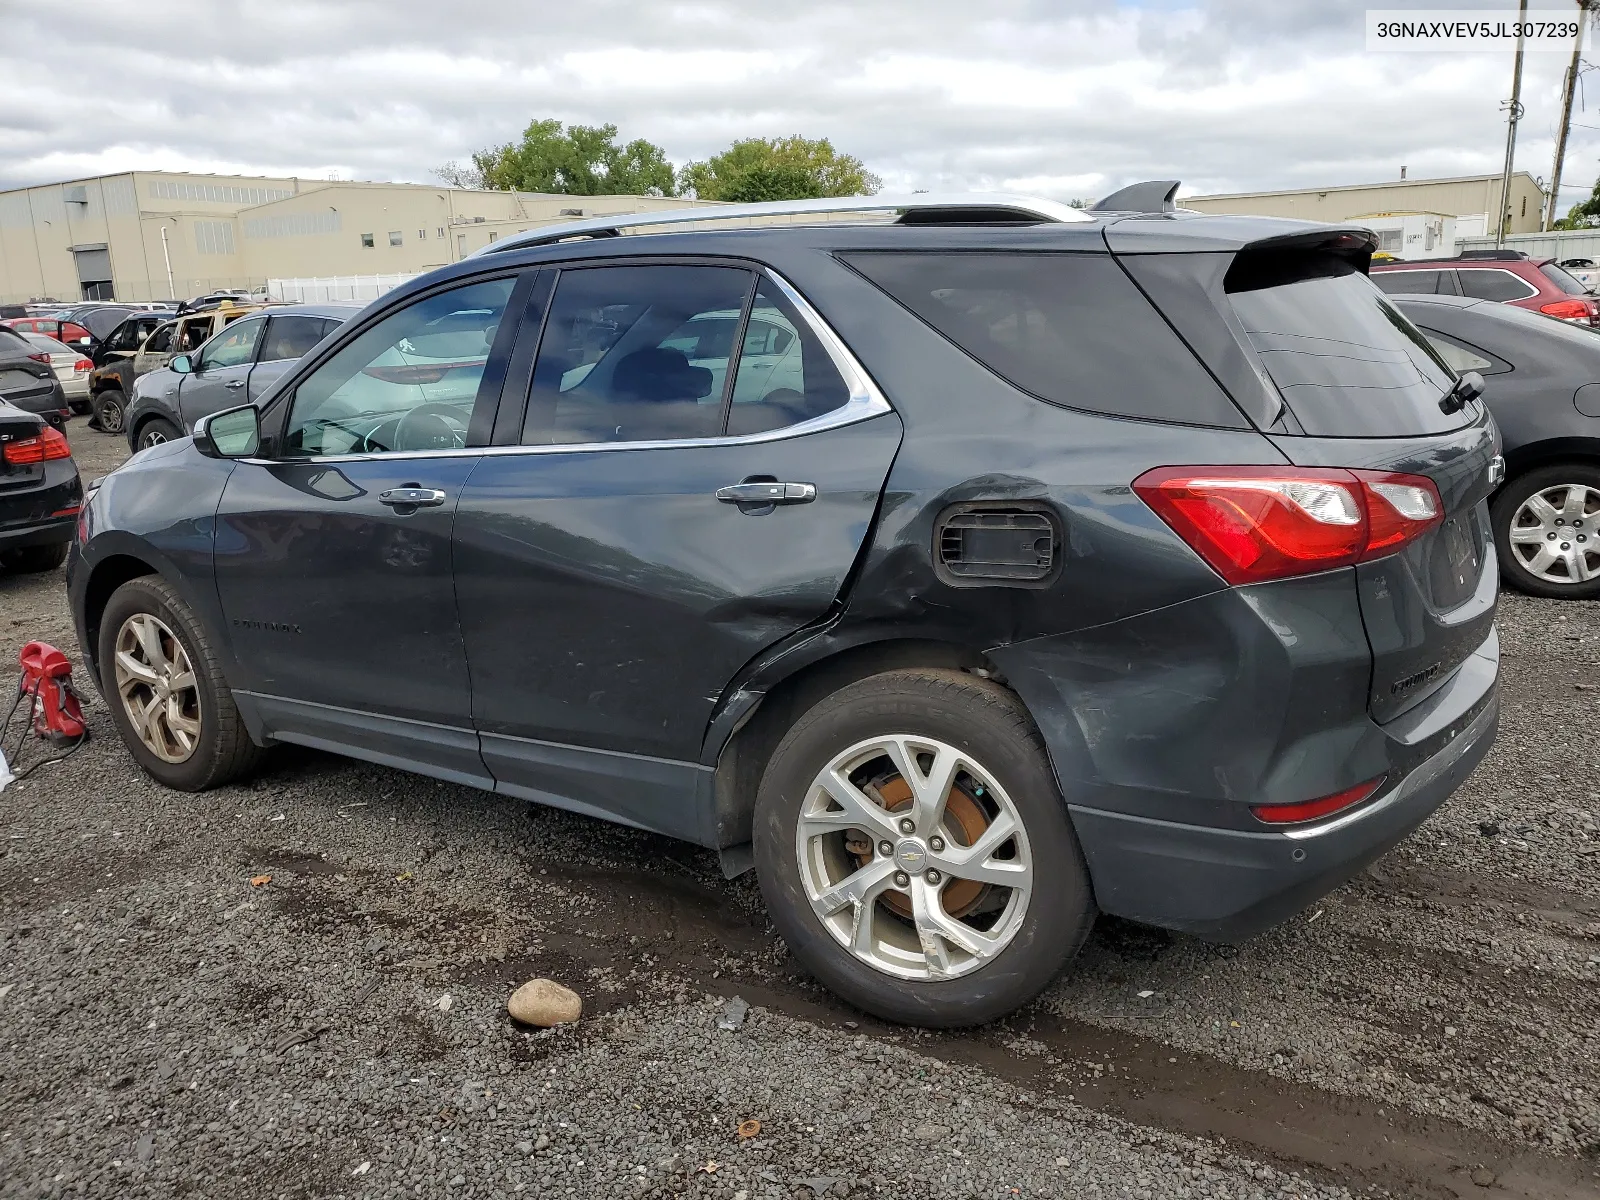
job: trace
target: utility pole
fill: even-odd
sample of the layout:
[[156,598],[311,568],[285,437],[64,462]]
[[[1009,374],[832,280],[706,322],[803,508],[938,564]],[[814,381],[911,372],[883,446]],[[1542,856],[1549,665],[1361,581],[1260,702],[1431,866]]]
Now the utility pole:
[[1508,107],[1508,126],[1506,148],[1496,223],[1496,249],[1503,247],[1507,217],[1510,210],[1509,189],[1513,165],[1517,127],[1523,113],[1520,96],[1524,54],[1524,41],[1522,29],[1526,22],[1528,0],[1519,0],[1518,34],[1515,58],[1512,95]]
[[1557,219],[1558,198],[1573,105],[1580,71],[1580,58],[1586,23],[1593,0],[1577,0],[1579,9],[1577,28],[1571,60],[1564,84],[1561,121],[1557,139],[1549,195],[1542,230],[1549,231]]

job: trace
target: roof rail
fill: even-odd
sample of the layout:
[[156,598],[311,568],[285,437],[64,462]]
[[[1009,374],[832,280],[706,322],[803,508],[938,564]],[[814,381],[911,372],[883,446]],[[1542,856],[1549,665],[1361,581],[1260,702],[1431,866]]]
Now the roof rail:
[[1176,211],[1175,196],[1180,184],[1179,180],[1157,180],[1132,184],[1117,191],[1093,205],[1091,211],[1108,212],[1161,213]]
[[1502,261],[1512,261],[1525,259],[1529,256],[1524,252],[1513,250],[1466,250],[1460,252],[1457,257],[1461,259],[1468,259]]
[[917,193],[897,196],[861,196],[743,204],[725,204],[696,208],[609,215],[534,229],[492,243],[473,252],[471,256],[550,244],[576,238],[599,238],[619,236],[624,229],[777,216],[805,216],[855,212],[870,213],[926,214],[922,223],[930,223],[927,217],[941,217],[953,224],[965,213],[977,221],[993,221],[1009,213],[1018,222],[1080,222],[1094,220],[1087,213],[1053,200],[1001,193]]

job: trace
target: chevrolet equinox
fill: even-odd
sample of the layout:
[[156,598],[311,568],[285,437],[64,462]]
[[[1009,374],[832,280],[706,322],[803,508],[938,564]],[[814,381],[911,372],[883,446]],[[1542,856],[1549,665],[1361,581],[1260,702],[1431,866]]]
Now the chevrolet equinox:
[[1458,377],[1367,276],[1375,239],[1366,229],[1182,212],[1164,182],[1129,187],[1088,212],[1007,195],[817,201],[612,217],[529,231],[389,292],[289,369],[259,402],[200,419],[191,437],[143,450],[102,482],[82,515],[67,574],[79,642],[128,750],[156,781],[196,791],[242,776],[274,742],[301,743],[654,831],[717,850],[730,876],[754,866],[776,927],[799,961],[845,999],[889,1019],[938,1026],[986,1022],[1034,997],[1074,957],[1099,912],[1226,941],[1290,916],[1411,833],[1487,752],[1497,721],[1496,559],[1484,505],[1499,476],[1498,438],[1474,376]]

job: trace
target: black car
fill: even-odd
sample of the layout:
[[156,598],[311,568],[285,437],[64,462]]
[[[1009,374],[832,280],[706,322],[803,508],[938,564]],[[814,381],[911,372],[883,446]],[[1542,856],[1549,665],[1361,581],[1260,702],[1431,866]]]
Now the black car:
[[1507,478],[1490,503],[1493,527],[1503,579],[1520,590],[1544,597],[1590,599],[1600,596],[1600,334],[1513,307],[1468,298],[1432,296],[1395,296],[1396,305],[1418,326],[1454,371],[1477,371],[1486,381],[1484,397],[1502,432]]
[[71,414],[69,403],[52,367],[49,355],[9,328],[0,326],[0,399],[25,411],[36,414],[58,428],[63,428]]
[[[174,356],[166,365],[138,377],[129,394],[120,423],[132,451],[185,435],[199,417],[262,398],[295,361],[366,306],[360,302],[323,302],[269,307],[237,319],[194,350]],[[132,379],[134,366],[130,362],[122,371]]]
[[0,568],[37,572],[57,568],[65,559],[83,503],[83,487],[65,435],[34,414],[0,399]]
[[[1374,236],[1362,229],[1174,211],[1169,183],[1118,193],[1093,213],[1019,198],[875,198],[636,215],[533,230],[391,291],[294,365],[256,405],[201,417],[191,438],[139,452],[98,488],[69,561],[69,594],[82,648],[133,757],[159,782],[199,790],[242,775],[276,741],[311,745],[652,830],[718,850],[730,875],[754,866],[784,941],[820,980],[873,1013],[934,1026],[984,1022],[1028,1000],[1074,957],[1098,911],[1227,940],[1281,921],[1407,836],[1485,755],[1497,725],[1497,568],[1486,508],[1498,455],[1491,417],[1367,277]],[[692,222],[782,215],[792,222],[707,231]]]

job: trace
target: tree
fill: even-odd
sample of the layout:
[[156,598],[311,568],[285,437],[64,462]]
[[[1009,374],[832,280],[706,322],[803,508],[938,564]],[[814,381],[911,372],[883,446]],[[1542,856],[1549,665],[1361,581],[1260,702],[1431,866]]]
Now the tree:
[[1590,196],[1570,209],[1567,216],[1556,221],[1552,227],[1559,230],[1600,227],[1600,180],[1597,180]]
[[703,162],[689,162],[678,174],[679,191],[706,200],[746,202],[875,194],[881,186],[881,179],[866,170],[860,159],[836,152],[828,139],[808,139],[797,135],[778,139],[752,138],[734,142],[727,150]]
[[616,143],[618,128],[613,123],[598,127],[575,125],[564,128],[558,119],[531,121],[519,141],[474,152],[473,164],[487,188],[581,195],[616,194],[669,196],[674,195],[674,171],[662,148],[640,138],[619,147]]
[[482,172],[475,166],[463,166],[455,160],[451,160],[440,166],[432,169],[430,173],[451,187],[475,190],[482,190],[485,186]]

